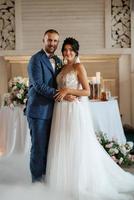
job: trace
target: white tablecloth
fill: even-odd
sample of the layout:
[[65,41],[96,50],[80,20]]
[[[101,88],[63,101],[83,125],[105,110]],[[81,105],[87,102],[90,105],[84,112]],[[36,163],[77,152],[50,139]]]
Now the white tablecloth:
[[[12,109],[8,107],[4,107],[0,109],[0,152],[2,151],[7,154],[7,153],[20,152],[27,152],[30,146],[30,136],[27,122],[26,118],[23,114],[23,108],[21,107],[17,107],[13,109]],[[117,101],[115,100],[111,101],[105,102],[91,102],[90,100],[89,104],[93,120],[93,121],[95,132],[99,133],[101,131],[107,134],[109,139],[115,138],[117,139],[119,143],[124,143],[127,141],[126,140],[121,122]]]
[[100,131],[107,134],[107,135],[110,140],[112,139],[116,139],[118,142],[118,143],[122,144],[126,143],[126,139],[123,128],[120,116],[119,107],[118,109],[118,104],[117,100],[113,100],[109,101],[104,101],[106,102],[100,101],[90,101],[90,107],[93,121],[95,132],[99,133]]
[[26,118],[23,114],[23,108],[21,107],[16,107],[13,109],[12,109],[8,107],[4,107],[0,109],[0,152],[8,153],[9,154],[17,152],[27,152],[27,150],[29,147],[30,143],[30,139],[28,126]]

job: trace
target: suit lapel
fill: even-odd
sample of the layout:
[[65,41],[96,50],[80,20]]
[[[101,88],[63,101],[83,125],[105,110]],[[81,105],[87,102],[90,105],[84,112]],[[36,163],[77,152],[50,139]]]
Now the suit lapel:
[[54,70],[53,69],[49,59],[46,54],[42,49],[41,52],[43,61],[50,71],[54,74]]
[[62,65],[61,61],[56,55],[55,57],[55,76],[57,76],[57,74],[61,71]]

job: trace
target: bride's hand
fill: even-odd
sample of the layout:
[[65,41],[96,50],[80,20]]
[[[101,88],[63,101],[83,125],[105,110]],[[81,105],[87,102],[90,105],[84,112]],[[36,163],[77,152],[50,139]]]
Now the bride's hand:
[[62,101],[64,97],[68,94],[68,89],[67,88],[63,88],[59,90],[54,97],[55,99],[55,101]]
[[65,96],[64,99],[65,100],[71,102],[75,101],[78,97],[74,95],[69,95],[69,94]]

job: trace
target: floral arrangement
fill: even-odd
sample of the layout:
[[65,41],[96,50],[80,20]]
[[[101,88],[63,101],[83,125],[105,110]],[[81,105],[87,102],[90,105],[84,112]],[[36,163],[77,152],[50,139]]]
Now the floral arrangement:
[[27,98],[28,87],[29,83],[27,78],[17,77],[15,77],[9,81],[9,85],[8,85],[9,87],[8,88],[9,92],[4,95],[4,106],[8,106],[12,107],[20,105],[22,105],[26,104]]
[[121,144],[120,146],[117,141],[113,139],[110,141],[107,136],[107,135],[101,132],[97,134],[97,137],[100,143],[106,151],[111,157],[115,162],[121,166],[129,166],[133,164],[134,164],[134,158],[130,153],[133,148],[133,142],[126,142],[126,144]]

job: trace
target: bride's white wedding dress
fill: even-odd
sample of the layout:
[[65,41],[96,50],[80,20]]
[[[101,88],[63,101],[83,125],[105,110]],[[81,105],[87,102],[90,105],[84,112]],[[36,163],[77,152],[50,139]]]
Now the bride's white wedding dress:
[[[54,110],[51,133],[49,146],[48,157],[47,172],[46,179],[50,186],[53,188],[63,192],[71,197],[76,200],[130,200],[134,199],[134,180],[134,176],[126,172],[119,167],[110,157],[99,143],[94,132],[92,121],[90,114],[89,102],[87,97],[82,97],[73,102],[64,101],[55,103]],[[79,82],[75,71],[72,71],[64,75],[61,73],[57,76],[58,87],[61,88],[65,87],[70,88],[77,89],[82,87]]]

